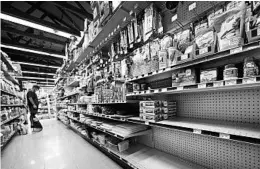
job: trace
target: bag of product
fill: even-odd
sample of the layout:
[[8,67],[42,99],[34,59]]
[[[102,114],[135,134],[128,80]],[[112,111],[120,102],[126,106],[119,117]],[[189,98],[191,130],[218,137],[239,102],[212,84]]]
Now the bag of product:
[[203,30],[197,33],[197,34],[194,41],[195,47],[195,55],[201,55],[208,52],[215,52],[215,47],[214,45],[216,41],[215,34],[213,27],[212,27]]
[[245,2],[242,2],[235,5],[233,4],[227,6],[227,11],[215,17],[214,22],[214,27],[217,33],[219,51],[221,51],[236,47],[242,44],[243,42],[243,37],[244,23],[245,15],[246,11]]

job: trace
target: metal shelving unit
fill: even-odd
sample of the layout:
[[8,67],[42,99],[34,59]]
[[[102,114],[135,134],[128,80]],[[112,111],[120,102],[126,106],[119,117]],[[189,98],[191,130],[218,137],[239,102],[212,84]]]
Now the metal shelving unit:
[[15,96],[16,98],[16,95],[7,91],[5,91],[1,89],[1,93],[4,94],[6,94],[11,96]]
[[149,134],[151,134],[151,130],[150,129],[134,133],[128,135],[124,135],[111,131],[105,129],[101,127],[89,124],[84,123],[78,120],[68,116],[68,118],[83,124],[95,129],[110,135],[120,139],[122,140],[126,140],[124,139],[135,137],[144,135]]
[[[109,148],[105,145],[100,144],[100,143],[93,139],[91,139],[81,134],[78,130],[71,126],[64,124],[67,126],[90,143],[98,148],[100,148],[106,152],[107,154],[111,155],[127,165],[132,168],[137,169],[147,169],[170,168],[173,166],[178,166],[179,168],[186,169],[201,169],[205,168],[194,163],[187,161],[184,160],[180,158],[149,147],[141,144],[137,144],[133,145],[127,150],[121,153],[117,151],[113,150]],[[149,158],[146,157],[151,157]]]
[[1,151],[5,148],[7,144],[11,141],[13,137],[16,133],[16,131],[15,131],[11,133],[7,139],[1,146]]

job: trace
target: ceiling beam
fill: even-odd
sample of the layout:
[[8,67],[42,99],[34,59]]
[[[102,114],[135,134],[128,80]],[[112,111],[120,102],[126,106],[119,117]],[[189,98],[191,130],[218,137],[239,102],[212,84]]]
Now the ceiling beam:
[[78,8],[73,6],[74,5],[71,5],[65,2],[60,1],[54,2],[56,1],[48,1],[52,3],[53,3],[57,6],[59,6],[73,13],[85,16],[85,17],[91,21],[93,20],[93,15],[84,10]]
[[20,44],[16,42],[17,43],[13,42],[13,43],[9,41],[7,41],[4,39],[3,38],[0,46],[3,47],[9,48],[12,49],[24,51],[46,55],[50,56],[57,57],[65,59],[66,58],[63,52],[58,52],[53,50],[45,49],[41,48],[43,47],[29,46],[24,44]]
[[17,79],[34,79],[38,80],[36,79],[41,80],[49,80],[54,81],[54,78],[44,78],[36,77],[22,76],[16,76]]
[[75,28],[79,31],[80,31],[80,29],[79,25],[76,24],[73,20],[66,12],[67,11],[64,11],[61,7],[57,6],[57,7],[62,13],[63,14],[68,18]]
[[[37,9],[46,14],[51,18],[55,19],[70,29],[76,32],[77,32],[81,31],[74,28],[69,24],[61,19],[52,14],[43,8],[39,6],[35,6]],[[30,2],[26,2],[31,5],[34,3]]]
[[[55,33],[55,31],[59,30],[73,35],[80,36],[80,32],[76,31],[75,30],[64,27],[54,24],[50,22],[45,21],[36,17],[34,17],[23,12],[19,10],[18,10],[4,2],[1,3],[2,6],[1,11],[2,9],[1,13],[17,18],[31,22],[42,26],[47,27],[54,29],[54,33],[53,31],[49,31],[46,29],[41,29],[48,32],[56,34]],[[56,35],[61,36],[57,32]],[[66,35],[67,37],[65,38],[69,38],[71,37]],[[32,27],[32,24],[30,24],[30,27]],[[12,21],[13,23],[13,20],[9,20]],[[36,26],[35,28],[37,29]],[[22,24],[21,22],[20,24]],[[28,24],[27,26],[29,26]],[[19,22],[18,23],[19,25]]]
[[54,66],[39,64],[34,63],[20,62],[15,62],[13,63],[18,63],[19,64],[32,66],[39,67],[44,67],[56,69],[61,68],[58,66]]
[[34,74],[47,75],[55,75],[55,73],[50,73],[40,72],[26,71],[22,71],[22,73]]
[[54,43],[59,44],[65,45],[66,42],[65,42],[58,40],[50,38],[40,35],[31,34],[26,32],[27,31],[22,31],[8,28],[4,27],[2,27],[1,30],[6,32],[13,33],[20,35],[25,36],[36,39],[38,39]]

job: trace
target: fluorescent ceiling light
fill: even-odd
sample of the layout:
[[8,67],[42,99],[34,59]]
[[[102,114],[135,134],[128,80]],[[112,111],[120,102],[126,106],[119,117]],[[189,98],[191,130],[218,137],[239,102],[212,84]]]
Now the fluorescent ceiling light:
[[19,24],[30,27],[40,30],[47,32],[52,33],[56,35],[68,38],[72,38],[70,37],[73,36],[77,37],[78,40],[79,38],[79,37],[69,33],[53,29],[54,28],[51,28],[35,23],[28,21],[18,18],[11,16],[6,14],[0,13],[0,18],[5,20],[13,22]]
[[55,73],[50,73],[38,72],[26,71],[22,71],[22,73],[27,73],[36,74],[49,75],[55,75]]
[[38,77],[34,77],[22,76],[18,76],[15,78],[20,79],[36,79],[45,80],[43,79],[47,80],[51,80],[54,81],[54,78],[48,78]]
[[49,53],[40,51],[33,50],[29,49],[23,48],[12,46],[1,44],[0,45],[1,47],[5,47],[6,48],[18,50],[28,52],[39,54],[44,55],[52,56],[54,57],[66,59],[66,56],[65,55],[61,55]]
[[43,67],[56,68],[57,69],[61,67],[56,66],[52,66],[39,64],[33,63],[19,62],[13,62],[16,63],[26,65],[36,66]]

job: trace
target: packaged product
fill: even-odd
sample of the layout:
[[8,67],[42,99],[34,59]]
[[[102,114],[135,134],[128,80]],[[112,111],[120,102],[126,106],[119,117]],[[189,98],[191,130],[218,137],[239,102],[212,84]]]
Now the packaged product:
[[148,40],[153,34],[157,30],[158,26],[157,22],[158,20],[158,15],[159,15],[156,9],[155,10],[155,6],[153,3],[145,9],[144,20],[144,41]]
[[161,48],[159,39],[157,39],[151,42],[150,43],[150,52],[151,60],[150,67],[151,67],[150,71],[153,72],[159,69],[159,52]]
[[200,74],[200,83],[204,83],[214,81],[218,80],[217,79],[218,73],[217,68],[213,68],[213,69],[202,70]]
[[163,69],[168,67],[168,54],[167,50],[160,50],[159,53],[159,69]]
[[184,54],[186,50],[190,45],[191,47],[191,40],[190,33],[190,29],[186,29],[188,30],[185,30],[176,34],[174,37],[174,42],[173,46],[176,46],[178,50]]
[[144,107],[151,108],[161,107],[162,101],[157,100],[153,100],[151,101],[140,101],[139,103],[140,107]]
[[198,32],[196,38],[195,36],[195,41],[194,45],[195,49],[195,56],[202,55],[207,53],[209,54],[215,52],[215,46],[216,38],[215,33],[213,27],[202,30]]
[[133,48],[133,44],[135,40],[134,31],[134,22],[132,21],[127,25],[128,39],[128,43],[130,48]]
[[259,75],[259,69],[255,62],[254,63],[254,58],[252,57],[247,57],[246,59],[245,57],[244,64],[244,77],[253,77]]
[[198,36],[199,33],[207,29],[208,27],[208,22],[204,21],[202,22],[204,23],[198,23],[195,27],[195,32],[194,30],[195,36]]
[[169,47],[168,50],[168,64],[169,66],[173,66],[177,64],[177,61],[178,57],[179,57],[183,54],[175,48],[173,47]]
[[148,114],[157,115],[162,113],[161,110],[160,106],[159,108],[157,107],[158,108],[153,108],[141,107],[140,109],[140,113],[144,114]]
[[161,120],[162,118],[161,119],[161,114],[157,115],[144,114],[140,114],[140,118],[143,120],[151,120],[156,122]]
[[228,64],[230,65],[226,65],[223,73],[224,80],[226,80],[237,79],[238,77],[238,70],[235,66],[234,64]]
[[191,85],[196,84],[197,80],[197,78],[196,74],[195,69],[191,68],[186,68],[188,69],[181,69],[179,73],[178,74],[178,80],[180,83],[179,85],[183,86],[184,85]]
[[236,3],[238,4],[234,3],[227,6],[227,11],[215,17],[214,22],[214,27],[217,33],[218,41],[218,45],[219,51],[221,51],[236,47],[242,44],[243,42],[243,36],[244,24],[246,8],[245,7],[245,2],[240,1],[242,2]]
[[112,11],[111,12],[112,6],[112,2],[110,1],[99,1],[99,7],[100,17],[100,21],[101,23],[110,15]]
[[173,46],[173,38],[171,36],[167,35],[166,36],[165,35],[161,41],[161,49],[164,50],[168,49],[168,48]]
[[222,13],[224,12],[223,8],[221,8],[211,13],[208,17],[208,26],[211,27],[213,25],[215,17],[216,17]]

